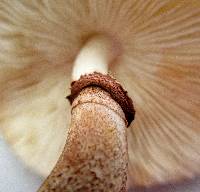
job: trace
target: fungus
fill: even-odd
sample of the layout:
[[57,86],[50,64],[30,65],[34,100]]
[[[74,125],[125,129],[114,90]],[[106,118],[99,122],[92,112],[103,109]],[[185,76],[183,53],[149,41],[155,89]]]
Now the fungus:
[[[69,138],[68,129],[70,122],[70,105],[64,97],[70,94],[71,75],[73,74],[73,80],[78,80],[81,75],[96,71],[105,75],[109,73],[119,82],[133,100],[136,113],[135,120],[127,130],[128,144],[128,172],[129,186],[134,185],[147,186],[179,181],[186,178],[192,178],[200,172],[200,154],[199,150],[200,142],[200,24],[200,2],[196,0],[187,1],[175,0],[162,1],[158,0],[149,1],[143,0],[102,0],[81,1],[75,0],[45,1],[11,1],[1,0],[0,5],[0,99],[0,130],[17,155],[30,167],[38,173],[46,177],[54,167],[63,149],[66,139]],[[103,59],[89,60],[85,65],[80,54],[82,49],[95,37],[105,37],[110,42],[103,49],[97,50],[97,57]],[[119,115],[116,126],[121,126],[125,115],[120,105],[104,89],[88,87],[75,98],[74,102],[79,100],[92,90],[101,92],[97,99],[100,95],[111,98],[110,103],[114,105]],[[69,182],[75,181],[70,177]]]

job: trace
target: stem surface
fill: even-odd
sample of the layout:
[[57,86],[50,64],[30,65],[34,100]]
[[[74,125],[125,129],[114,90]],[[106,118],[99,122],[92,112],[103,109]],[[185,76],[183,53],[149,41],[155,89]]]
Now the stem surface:
[[111,98],[110,94],[97,87],[89,87],[84,89],[74,101],[72,105],[72,111],[71,124],[66,144],[62,154],[55,167],[50,175],[43,184],[39,190],[39,192],[58,192],[71,191],[76,192],[87,191],[124,192],[126,188],[127,166],[128,158],[127,151],[126,128],[126,123],[125,116],[120,106]]

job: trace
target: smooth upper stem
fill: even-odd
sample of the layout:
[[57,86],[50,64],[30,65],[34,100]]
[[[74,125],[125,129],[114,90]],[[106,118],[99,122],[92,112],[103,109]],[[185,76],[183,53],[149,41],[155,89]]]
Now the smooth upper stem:
[[103,74],[107,74],[108,72],[108,65],[118,56],[119,52],[119,48],[116,42],[107,37],[102,35],[98,35],[91,38],[87,41],[80,51],[74,63],[72,74],[72,80],[75,81],[79,79],[81,75],[89,74],[94,72],[98,72]]
[[128,159],[127,150],[126,127],[126,122],[124,114],[120,106],[111,98],[110,94],[97,87],[89,87],[84,89],[74,101],[72,105],[71,119],[71,123],[68,136],[67,141],[62,154],[50,175],[45,181],[39,190],[39,192],[82,192],[90,191],[103,192],[124,192],[126,189],[127,165]]

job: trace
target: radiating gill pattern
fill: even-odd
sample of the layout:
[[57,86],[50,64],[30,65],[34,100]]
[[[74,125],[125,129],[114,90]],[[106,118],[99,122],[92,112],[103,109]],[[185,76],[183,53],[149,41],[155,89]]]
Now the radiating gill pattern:
[[177,0],[94,0],[59,0],[11,1],[1,0],[0,5],[0,121],[1,130],[18,155],[30,166],[41,174],[46,175],[50,172],[60,153],[66,136],[70,108],[65,98],[69,91],[71,71],[73,61],[82,46],[89,37],[95,34],[104,34],[110,37],[118,43],[122,54],[110,68],[111,73],[123,84],[133,99],[136,110],[136,120],[128,130],[130,169],[130,184],[149,185],[174,181],[187,177],[192,177],[197,174],[200,169],[200,156],[198,148],[200,141],[200,12],[200,0],[187,1]]

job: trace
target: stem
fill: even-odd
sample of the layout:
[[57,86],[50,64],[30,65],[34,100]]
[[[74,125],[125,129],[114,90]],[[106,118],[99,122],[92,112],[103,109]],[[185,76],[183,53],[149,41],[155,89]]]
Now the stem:
[[[39,190],[39,192],[51,192],[55,191],[60,192],[75,192],[88,191],[123,192],[126,190],[127,170],[128,157],[127,152],[126,129],[127,122],[126,117],[120,105],[113,99],[112,95],[99,87],[95,86],[91,86],[83,89],[72,103],[72,110],[71,123],[66,145],[61,156],[52,172],[43,184]],[[108,65],[116,55],[117,52],[113,50],[114,45],[106,37],[98,36],[88,41],[80,52],[75,62],[72,75],[73,82],[77,80],[83,75],[98,72],[104,74],[108,74]],[[124,91],[115,84],[114,88],[118,87],[115,94],[119,91],[119,96],[121,94],[126,97],[126,92]],[[104,78],[104,83],[107,82]],[[96,80],[99,82],[100,78]]]
[[110,94],[97,87],[90,87],[81,91],[79,95],[74,101],[72,105],[72,112],[71,125],[70,127],[66,145],[62,154],[54,169],[50,175],[39,190],[39,192],[50,192],[57,191],[61,192],[68,191],[78,192],[83,191],[100,191],[121,192],[125,190],[127,171],[127,149],[125,116],[120,106],[111,98]]
[[104,36],[96,36],[89,40],[84,46],[81,50],[74,63],[74,65],[72,75],[72,80],[74,81],[79,79],[81,75],[89,74],[94,72],[98,72],[103,74],[107,74],[108,72],[108,65],[112,60],[112,59],[118,55],[117,47],[110,39]]

